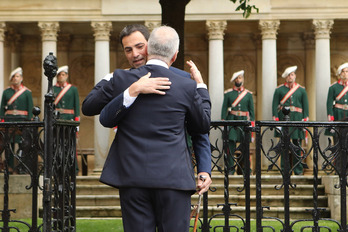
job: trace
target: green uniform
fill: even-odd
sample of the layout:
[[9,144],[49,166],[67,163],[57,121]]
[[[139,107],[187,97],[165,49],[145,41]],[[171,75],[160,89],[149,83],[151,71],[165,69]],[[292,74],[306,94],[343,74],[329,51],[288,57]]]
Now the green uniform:
[[[32,119],[33,115],[32,111],[33,107],[32,93],[29,89],[22,85],[21,85],[18,91],[17,91],[11,87],[4,90],[2,97],[0,108],[0,121],[10,122],[27,121]],[[14,168],[14,158],[11,154],[8,161],[9,168]],[[14,150],[14,143],[21,143],[21,135],[16,135],[13,142],[12,147]],[[22,92],[17,96],[13,96],[19,91]],[[10,100],[11,98],[11,102],[9,102]]]
[[[76,87],[71,85],[69,89],[66,92],[61,98],[56,105],[56,110],[60,113],[60,115],[59,119],[80,121],[80,111],[79,98],[78,91]],[[60,92],[64,89],[65,86],[70,85],[67,83],[62,87],[57,84],[53,87],[54,94],[56,98],[58,97]]]
[[[284,115],[281,109],[285,106],[290,106],[290,121],[308,121],[309,111],[308,100],[306,91],[304,87],[299,86],[293,94],[282,104],[281,102],[286,94],[290,91],[290,86],[286,83],[281,85],[277,87],[274,93],[273,99],[272,108],[273,119],[275,120],[284,121]],[[292,132],[291,137],[295,145],[301,145],[301,140],[305,138],[305,134],[303,129],[298,129],[294,131],[292,128],[289,128],[289,132]],[[294,170],[295,174],[302,174],[303,170],[302,164],[301,163],[296,166]],[[299,150],[297,153],[297,157],[294,154],[293,159],[296,164],[299,160],[298,157],[302,156]],[[299,84],[294,83],[293,85],[294,87]],[[280,136],[277,132],[275,136]],[[283,167],[283,159],[281,159],[282,165]]]
[[[272,108],[273,119],[281,121],[285,120],[284,119],[284,115],[281,109],[285,106],[290,106],[290,121],[308,121],[309,111],[308,101],[307,94],[305,88],[301,86],[285,101],[283,105],[281,105],[281,101],[284,97],[290,90],[287,84],[284,84],[277,87],[274,93],[273,99]],[[303,129],[297,129],[291,136],[292,139],[304,139],[305,137]]]
[[[243,87],[239,89],[235,87],[234,89],[225,93],[222,107],[221,116],[222,120],[248,120],[253,121],[255,120],[254,109],[254,105],[252,96],[251,92],[243,88]],[[235,141],[240,142],[242,138],[241,133],[239,130],[232,129],[229,134],[229,139]],[[237,98],[244,90],[248,92],[246,94],[239,102],[239,103],[234,106],[232,106],[233,103]]]
[[4,91],[2,97],[0,109],[0,119],[6,121],[22,121],[31,120],[33,117],[32,108],[33,110],[33,105],[32,94],[30,90],[23,86],[21,86],[20,89],[25,88],[25,91],[22,93],[10,104],[8,102],[11,98],[16,92],[13,88],[10,87],[5,90]]
[[329,89],[327,99],[327,114],[330,121],[332,120],[337,121],[341,121],[348,117],[348,90],[340,99],[336,99],[337,97],[342,91],[346,86],[341,80],[337,82],[336,82],[329,87]]
[[[254,121],[255,119],[253,98],[251,91],[246,90],[243,86],[239,88],[235,87],[232,90],[225,93],[222,107],[221,116],[222,120],[247,120]],[[229,146],[230,154],[234,154],[236,147],[236,142],[240,142],[243,138],[242,134],[242,130],[234,128],[230,128],[229,139]],[[229,174],[234,174],[235,170],[233,167],[234,163],[233,157],[229,155],[228,165],[230,170]],[[236,100],[240,95],[246,93],[240,101]]]

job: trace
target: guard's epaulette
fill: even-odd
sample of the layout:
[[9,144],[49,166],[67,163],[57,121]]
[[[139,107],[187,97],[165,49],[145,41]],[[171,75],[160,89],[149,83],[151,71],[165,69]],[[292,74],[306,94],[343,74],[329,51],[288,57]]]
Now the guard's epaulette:
[[304,89],[305,89],[305,87],[299,84],[298,83],[299,87],[300,87]]
[[253,94],[250,90],[246,89],[245,89],[248,93]]
[[280,87],[284,86],[284,84],[282,84],[278,86],[277,85],[276,89]]
[[233,91],[233,88],[230,88],[226,90],[225,89],[224,94],[225,94],[229,92]]
[[338,83],[337,81],[333,83],[330,85],[330,87]]

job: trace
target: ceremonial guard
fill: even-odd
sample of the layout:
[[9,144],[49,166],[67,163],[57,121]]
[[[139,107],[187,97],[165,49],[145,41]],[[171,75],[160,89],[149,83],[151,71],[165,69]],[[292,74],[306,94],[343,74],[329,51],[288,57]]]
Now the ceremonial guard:
[[59,119],[69,120],[80,121],[80,111],[79,98],[78,91],[76,87],[67,82],[68,76],[69,78],[68,71],[68,66],[63,66],[58,69],[57,74],[57,85],[53,86],[53,90],[55,95],[55,99],[54,103],[56,110],[59,114]]
[[[297,66],[293,66],[286,68],[282,76],[287,81],[283,84],[277,87],[274,93],[273,99],[272,108],[273,119],[277,121],[284,121],[284,115],[282,111],[283,107],[289,107],[290,111],[290,121],[309,121],[309,110],[307,94],[305,88],[300,85],[296,82],[296,76],[295,71],[297,70]],[[295,175],[303,175],[303,165],[304,165],[301,161],[301,150],[297,148],[297,152],[290,159],[290,163],[292,160],[294,167],[294,171]],[[301,148],[301,143],[305,136],[303,129],[298,129],[292,132],[291,128],[288,130],[291,131],[291,138],[294,145]],[[281,164],[283,170],[283,154],[282,157]],[[280,135],[276,133],[276,137]]]
[[[80,121],[80,112],[79,97],[77,88],[71,84],[67,82],[68,76],[69,78],[68,71],[68,66],[63,66],[58,68],[57,75],[57,82],[53,89],[55,97],[54,103],[57,114],[59,119],[67,120]],[[76,175],[79,170],[78,166],[77,159],[76,159]],[[76,153],[76,158],[77,158],[77,151]],[[77,131],[79,128],[77,126]]]
[[[251,120],[253,125],[255,118],[254,109],[254,105],[253,101],[252,92],[244,88],[244,70],[236,72],[232,75],[231,82],[234,82],[234,86],[233,89],[227,90],[224,95],[224,98],[222,107],[221,116],[222,120]],[[233,175],[235,171],[234,162],[234,154],[236,147],[236,142],[241,142],[244,138],[240,129],[230,128],[229,137],[229,149],[228,164],[229,174]]]
[[19,67],[11,72],[10,77],[10,82],[11,86],[4,90],[2,97],[0,112],[0,119],[2,122],[7,121],[24,121],[31,120],[33,116],[32,112],[33,106],[32,94],[30,90],[22,84],[23,78],[23,69]]
[[[11,86],[4,90],[2,97],[0,109],[0,122],[8,122],[29,121],[34,117],[32,112],[33,106],[32,94],[30,90],[22,84],[23,80],[23,69],[19,67],[11,72],[9,79]],[[21,135],[16,135],[13,140],[11,145],[12,149],[18,157],[22,157],[22,163],[23,162],[26,163],[27,162],[26,157],[23,157],[22,156],[21,141]],[[20,165],[15,169],[15,164],[12,152],[9,157],[8,164],[10,173],[15,172],[22,173],[24,168]]]
[[345,63],[338,67],[337,74],[340,78],[337,82],[333,83],[329,88],[327,99],[327,110],[328,120],[331,121],[342,121],[348,117],[348,93],[347,95],[348,89],[348,63]]

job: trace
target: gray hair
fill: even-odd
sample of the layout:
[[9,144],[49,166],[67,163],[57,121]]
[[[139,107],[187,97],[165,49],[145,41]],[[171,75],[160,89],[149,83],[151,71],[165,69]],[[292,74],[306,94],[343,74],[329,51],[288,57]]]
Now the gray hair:
[[155,28],[151,33],[148,42],[148,55],[154,56],[158,58],[161,58],[168,63],[178,50],[179,48],[179,37],[177,33],[172,27],[166,26],[162,26]]

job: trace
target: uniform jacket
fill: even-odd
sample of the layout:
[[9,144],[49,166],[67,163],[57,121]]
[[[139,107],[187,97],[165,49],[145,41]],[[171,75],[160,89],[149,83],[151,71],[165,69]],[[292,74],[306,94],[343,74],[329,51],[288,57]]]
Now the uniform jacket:
[[[106,92],[114,95],[113,100],[105,106],[100,115],[100,123],[107,127],[118,126],[118,130],[107,157],[100,180],[106,184],[117,187],[129,187],[164,188],[194,191],[196,187],[191,157],[186,144],[185,127],[185,121],[187,121],[187,130],[196,133],[207,133],[210,128],[210,101],[208,91],[202,88],[197,89],[194,81],[176,74],[166,68],[156,65],[147,65],[136,69],[115,71],[109,85],[103,87]],[[153,94],[141,94],[128,109],[123,104],[123,93],[130,85],[149,72],[154,77],[168,77],[172,83],[170,88],[164,96]]]
[[[97,84],[88,95],[84,100],[82,104],[82,113],[88,116],[98,115],[108,102],[109,103],[115,96],[107,91],[109,91],[109,89],[105,87],[108,86],[113,76],[113,72],[112,74],[108,75]],[[197,172],[204,172],[211,173],[211,153],[210,142],[209,137],[207,133],[203,134],[199,133],[191,133],[192,144],[195,155],[197,166]],[[171,67],[168,69],[183,77],[190,78],[190,74],[174,67]]]
[[[11,98],[16,92],[13,88],[9,87],[8,88],[4,90],[2,97],[0,109],[0,119],[7,121],[16,121],[31,120],[33,116],[32,110],[33,108],[32,92],[28,89],[25,90],[12,104],[8,105],[8,102]],[[18,111],[18,114],[16,114],[16,110]],[[22,86],[22,88],[27,88],[23,86]],[[10,112],[11,110],[11,114],[7,114]],[[26,112],[25,115],[22,113]],[[20,111],[22,114],[19,113]]]
[[[71,86],[69,89],[63,96],[57,104],[56,106],[56,110],[61,113],[60,114],[60,119],[68,120],[72,120],[79,121],[80,115],[79,97],[77,88],[75,86]],[[53,86],[54,96],[57,97],[59,93],[63,90],[64,87],[62,87],[57,84]]]
[[[286,84],[282,84],[276,88],[273,98],[272,109],[273,119],[279,119],[279,121],[284,121],[284,115],[281,109],[285,106],[290,106],[290,121],[308,121],[309,112],[309,108],[307,94],[305,88],[301,86],[291,95],[283,105],[280,103],[283,98],[290,90],[289,86]],[[304,139],[305,137],[303,130],[299,129],[290,135],[292,139]]]
[[[234,87],[233,89],[225,93],[223,102],[221,114],[221,118],[224,120],[246,120],[255,121],[254,106],[252,95],[252,93],[244,88],[245,87],[239,88]],[[241,131],[237,129],[232,128],[230,131],[229,135],[229,139],[231,140],[240,142],[242,138]],[[234,106],[232,106],[232,104],[237,98],[245,89],[247,92],[246,94],[238,104]],[[248,116],[237,115],[241,112],[249,114],[248,115]],[[231,111],[235,112],[235,114],[231,114]]]
[[329,117],[333,116],[333,120],[338,121],[344,120],[344,119],[348,117],[348,108],[344,109],[335,107],[336,103],[344,106],[348,106],[348,92],[346,92],[338,101],[336,98],[341,92],[345,87],[345,84],[344,86],[341,80],[340,81],[333,83],[329,88],[327,99],[327,113],[328,117]]

